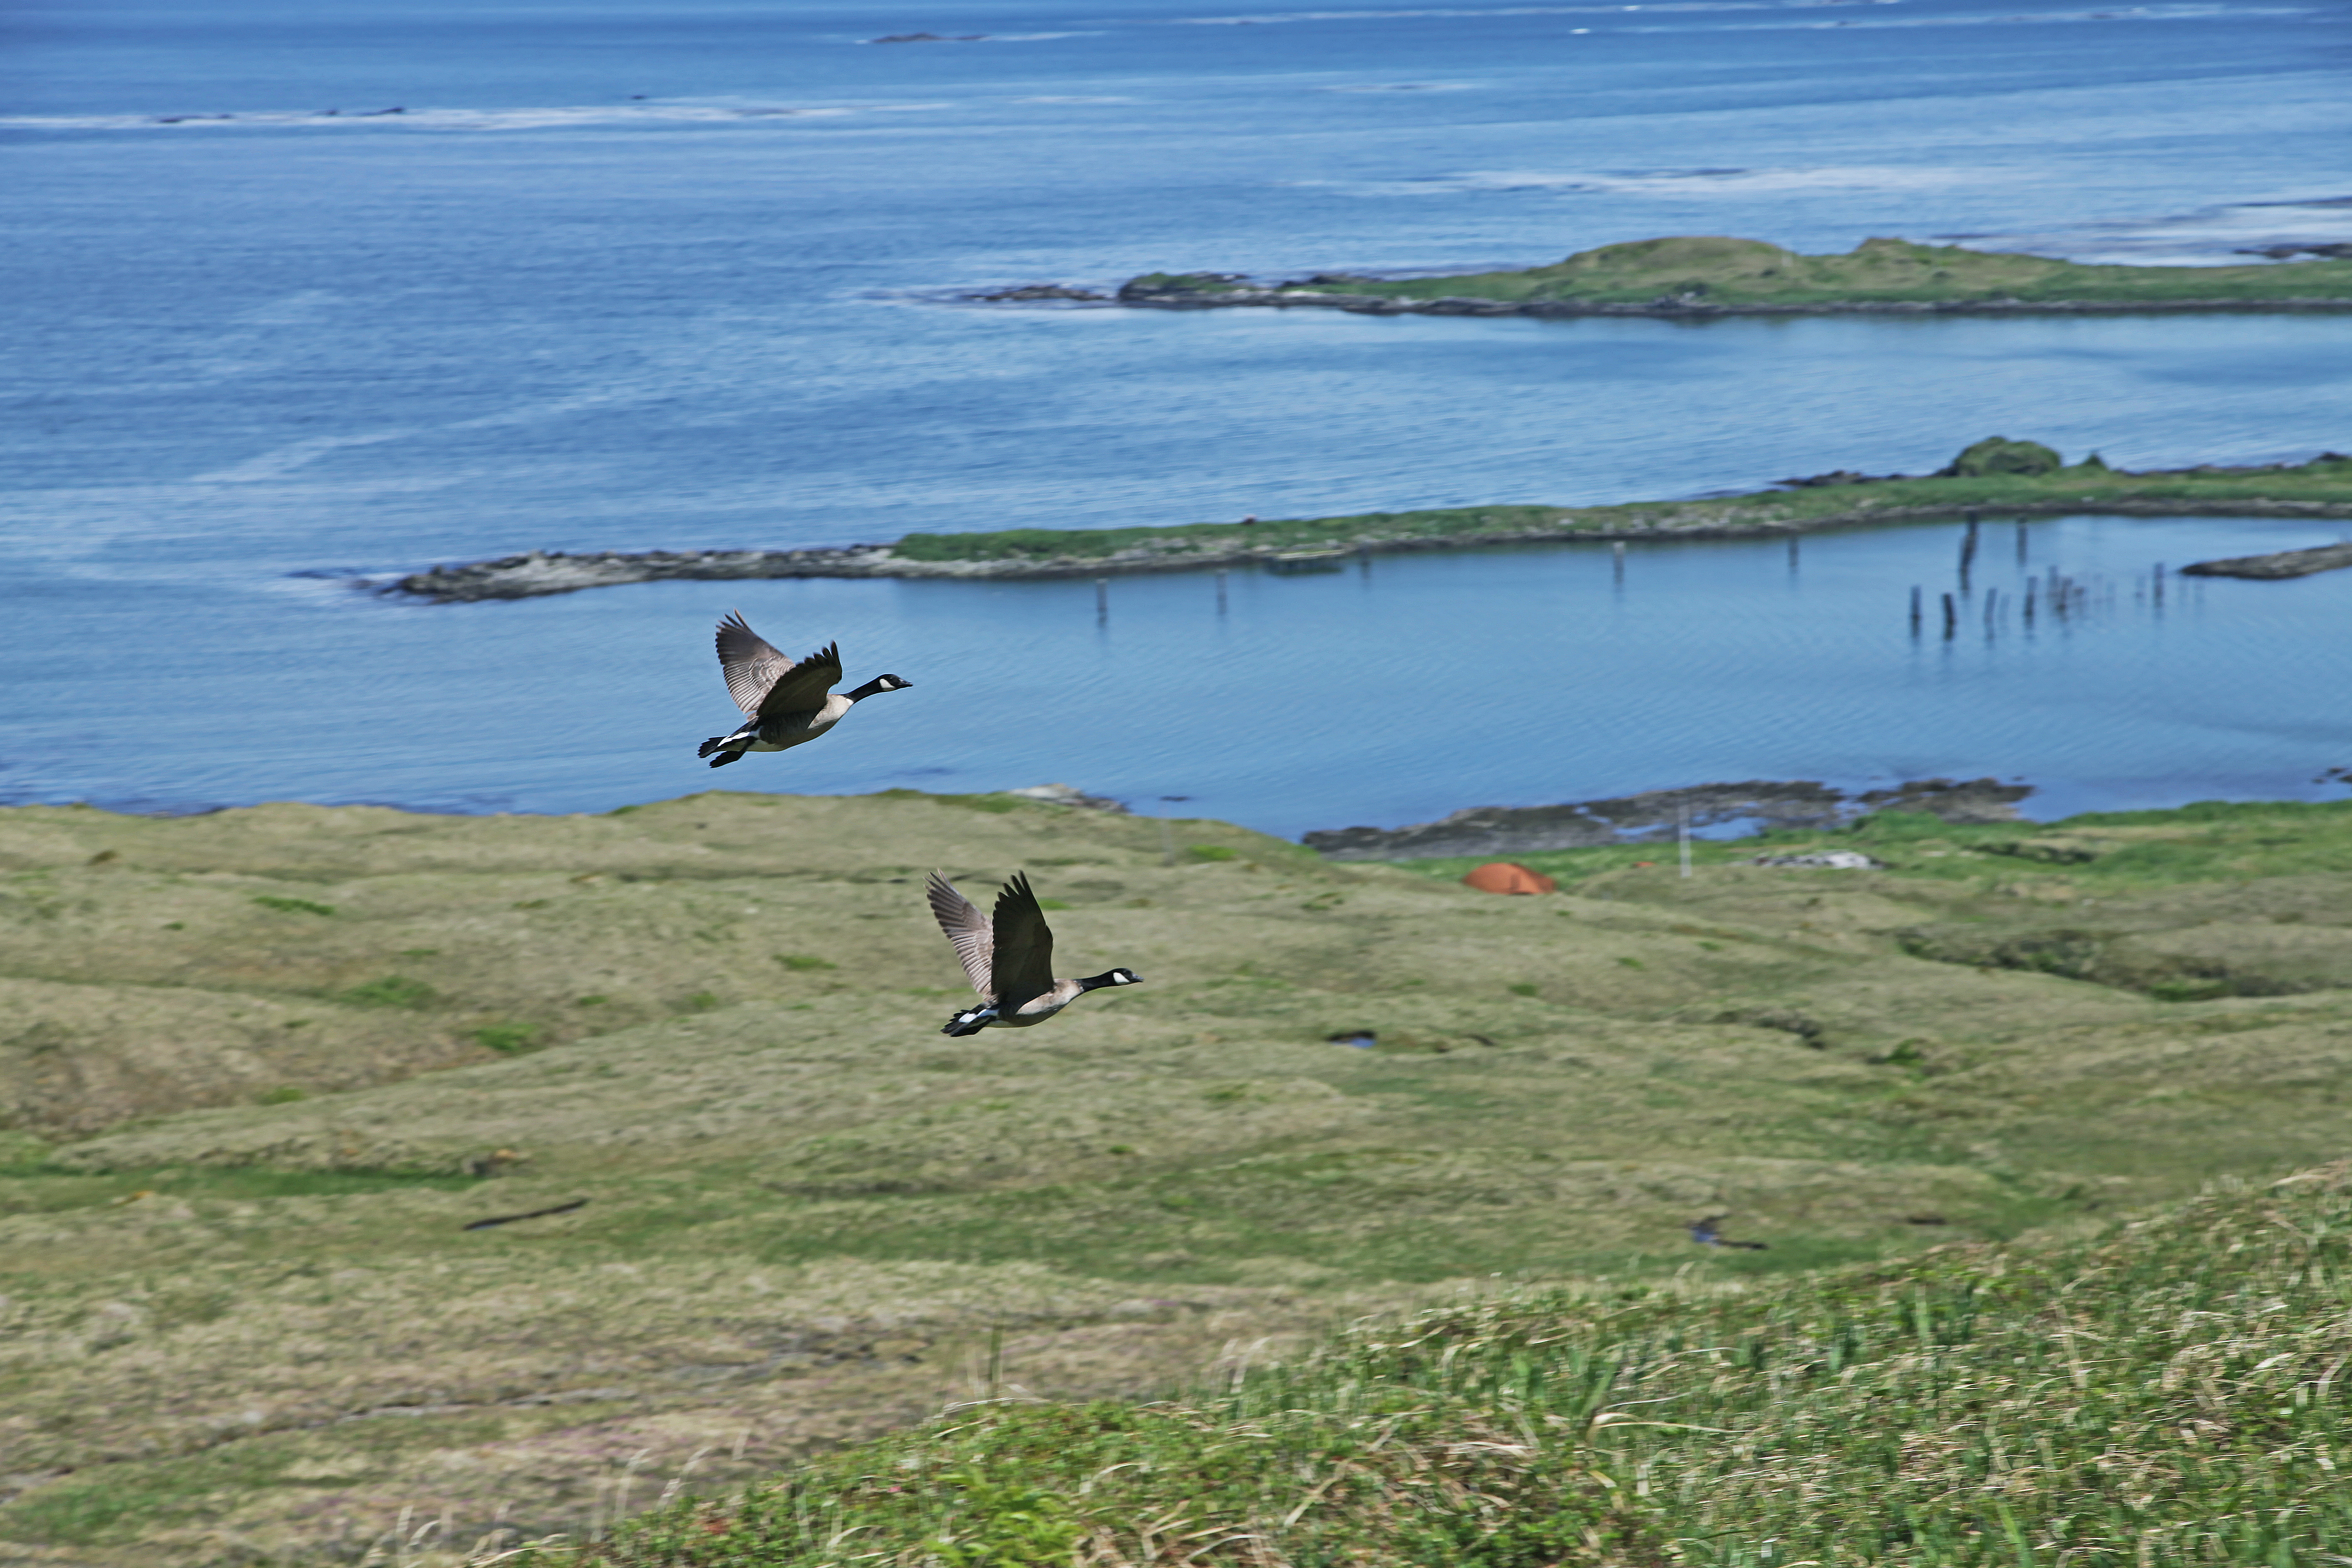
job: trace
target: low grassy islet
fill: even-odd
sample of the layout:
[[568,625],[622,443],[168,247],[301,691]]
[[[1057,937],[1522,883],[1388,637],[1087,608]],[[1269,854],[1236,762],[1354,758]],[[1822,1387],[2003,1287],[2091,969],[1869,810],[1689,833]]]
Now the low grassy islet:
[[1361,550],[1379,552],[1559,541],[1760,535],[1958,517],[1970,512],[2019,517],[2085,513],[2352,516],[2352,457],[2330,453],[2301,464],[2132,472],[2111,468],[2095,452],[2072,464],[2040,443],[1993,437],[1974,444],[1934,475],[1877,477],[1843,471],[1789,481],[1783,488],[1737,496],[1580,507],[1486,506],[1154,529],[1010,530],[959,534],[912,533],[890,547],[892,560],[922,563],[1028,563],[1076,571],[1119,567],[1162,570],[1291,551]]
[[1674,237],[1600,247],[1536,268],[1430,277],[1384,278],[1335,272],[1267,286],[1220,273],[1152,273],[1129,280],[1117,296],[1123,303],[1206,308],[1223,305],[1433,308],[1488,305],[1538,314],[1785,314],[1908,310],[2004,312],[2352,306],[2352,259],[2333,255],[2229,266],[2092,264],[1884,237],[1869,238],[1843,255],[1803,255],[1763,241],[1719,237]]
[[1000,530],[961,533],[913,532],[890,544],[833,549],[577,554],[541,552],[434,569],[398,580],[394,589],[446,602],[518,598],[646,581],[815,577],[1042,578],[1189,570],[1272,563],[1304,552],[1389,552],[1551,542],[1774,535],[1990,513],[2019,517],[2082,514],[2352,517],[2352,458],[2329,452],[2305,463],[2136,471],[2114,469],[2094,452],[2071,464],[2042,444],[1996,437],[1972,444],[1943,469],[1927,476],[1869,476],[1844,470],[1783,482],[1780,488],[1736,496],[1588,506],[1496,505],[1161,527]]

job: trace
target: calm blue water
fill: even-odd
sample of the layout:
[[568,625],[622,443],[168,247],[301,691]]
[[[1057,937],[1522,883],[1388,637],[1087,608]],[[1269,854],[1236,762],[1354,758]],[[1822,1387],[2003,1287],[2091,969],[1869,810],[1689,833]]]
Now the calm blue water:
[[[1885,232],[2116,259],[2220,261],[2242,244],[2352,239],[2344,10],[2319,4],[2000,5],[1965,0],[1423,7],[1225,15],[1177,3],[867,5],[139,5],[76,0],[1,14],[0,482],[0,796],[180,809],[279,797],[480,810],[590,810],[701,787],[982,789],[1056,780],[1286,832],[1732,777],[2022,774],[2049,810],[2231,795],[2321,795],[2320,768],[2349,762],[2344,643],[2352,577],[2177,589],[2161,619],[2130,592],[2151,563],[2336,539],[2347,524],[2082,520],[2035,527],[2032,565],[2112,578],[2118,602],[2087,626],[1911,643],[1903,599],[1949,583],[1951,529],[1811,539],[1792,580],[1779,544],[1637,547],[1620,592],[1603,550],[1382,559],[1366,576],[1233,580],[1222,619],[1206,576],[1118,582],[1103,628],[1088,584],[788,584],[647,585],[510,605],[404,607],[353,594],[335,579],[520,550],[842,542],[927,529],[1108,525],[1500,500],[1586,501],[1700,493],[1836,467],[1921,471],[1996,431],[2129,464],[2288,459],[2351,445],[2352,315],[1990,321],[1537,322],[967,307],[954,289],[1047,279],[1103,284],[1153,267],[1444,268],[1526,264],[1599,243],[1680,232],[1738,233],[1820,250]],[[709,624],[732,604],[791,651],[839,637],[856,678],[887,668],[916,680],[814,748],[709,774],[690,752],[730,714],[709,657]],[[986,41],[880,47],[858,40],[919,29]]]

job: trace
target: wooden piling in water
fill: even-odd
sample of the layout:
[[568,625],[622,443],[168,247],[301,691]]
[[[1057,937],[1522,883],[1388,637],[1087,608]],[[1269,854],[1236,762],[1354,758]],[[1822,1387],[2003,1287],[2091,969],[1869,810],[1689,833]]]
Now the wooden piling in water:
[[1948,592],[1941,595],[1944,627],[1943,636],[1948,640],[1956,636],[1957,623],[1957,609],[1954,595]]
[[1217,612],[1221,616],[1226,614],[1228,609],[1227,588],[1228,571],[1220,567],[1214,572],[1216,604]]
[[1915,637],[1920,633],[1922,626],[1922,589],[1916,584],[1910,589],[1909,614],[1909,630]]
[[1108,578],[1095,578],[1096,604],[1098,625],[1108,621]]

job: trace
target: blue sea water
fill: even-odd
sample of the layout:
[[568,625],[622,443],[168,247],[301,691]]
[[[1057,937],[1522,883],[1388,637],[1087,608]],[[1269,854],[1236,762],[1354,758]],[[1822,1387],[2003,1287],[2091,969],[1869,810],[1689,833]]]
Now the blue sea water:
[[[1952,587],[1955,529],[1895,529],[1766,543],[1637,546],[1619,584],[1605,548],[1391,558],[1327,577],[1206,576],[1116,581],[1100,626],[1090,584],[647,584],[511,605],[420,607],[355,592],[348,580],[522,550],[852,542],[924,530],[1122,525],[1495,501],[1599,501],[1737,489],[1832,467],[1924,472],[1983,434],[2033,437],[2124,465],[2273,461],[2351,447],[2352,315],[1562,322],[970,305],[960,291],[1043,279],[1105,285],[1149,268],[1462,270],[1667,233],[1731,233],[1823,250],[1885,233],[2098,259],[2221,262],[2245,246],[2352,240],[2343,7],[2286,0],[2089,7],[2059,0],[1671,0],[1667,5],[1366,5],[1244,14],[1170,0],[906,0],[888,5],[27,2],[0,14],[0,797],[182,810],[282,797],[477,811],[593,810],[703,787],[985,789],[1063,780],[1156,810],[1223,816],[1282,833],[1741,777],[2023,776],[2042,812],[2225,795],[2326,795],[2321,769],[2352,762],[2345,649],[2352,577],[2174,585],[2162,609],[2141,597],[2152,565],[2336,539],[2344,523],[2084,519],[2034,524],[2023,568],[1991,525],[1960,637],[1909,636],[1908,589]],[[691,752],[730,721],[708,634],[730,605],[792,652],[840,637],[854,679],[888,668],[915,681],[814,747],[709,774]],[[2080,622],[1981,625],[1981,592],[2054,566],[2102,586]],[[869,43],[919,30],[971,41]]]

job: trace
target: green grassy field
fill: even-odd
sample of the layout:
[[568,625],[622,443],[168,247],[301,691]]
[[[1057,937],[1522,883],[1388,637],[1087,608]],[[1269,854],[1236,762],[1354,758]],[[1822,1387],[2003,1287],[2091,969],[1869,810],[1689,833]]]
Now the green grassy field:
[[[2285,300],[2352,300],[2352,260],[2324,258],[2215,267],[2088,265],[2020,254],[1990,253],[1885,237],[1867,239],[1847,255],[1804,256],[1762,241],[1717,237],[1675,237],[1597,247],[1549,265],[1514,270],[1402,279],[1329,274],[1275,288],[1276,296],[1350,295],[1411,300],[1461,299],[1528,303],[1727,309],[1812,309],[1895,304],[2003,306],[2160,306],[2184,301],[2254,306]],[[1248,288],[1219,274],[1155,274],[1129,280],[1122,299],[1179,289],[1213,303],[1216,294]]]
[[[165,821],[68,807],[0,811],[0,984],[14,1015],[0,1029],[0,1560],[74,1567],[342,1561],[558,1531],[586,1540],[677,1486],[712,1495],[975,1398],[1134,1399],[1266,1365],[1336,1367],[1387,1331],[1307,1353],[1350,1320],[1492,1322],[1495,1352],[1463,1350],[1458,1373],[1571,1352],[1559,1302],[1615,1302],[1591,1333],[1733,1344],[1751,1321],[1796,1336],[1808,1301],[1849,1300],[1888,1377],[1907,1352],[1872,1328],[1923,1280],[2013,1237],[2078,1247],[2123,1211],[2339,1157],[2352,1079],[2352,805],[2223,806],[1987,827],[1885,816],[1833,835],[1700,847],[1692,879],[1634,846],[1527,857],[1562,893],[1506,900],[1463,889],[1460,864],[1338,864],[1226,824],[1141,821],[1014,799],[893,794],[854,800],[716,793],[592,818],[457,818],[285,805]],[[1064,973],[1131,964],[1147,984],[1084,1002],[1045,1028],[950,1042],[936,1030],[966,991],[919,896],[934,865],[975,891],[1024,866],[1057,912]],[[1629,1563],[1684,1525],[1626,1501],[1627,1472],[1465,1447],[1469,1405],[1333,1406],[1346,1376],[1299,1394],[1302,1442],[1351,1454],[1393,1415],[1471,1467],[1430,1484],[1545,1502]],[[906,1562],[1045,1562],[1094,1505],[1060,1473],[997,1474],[1002,1456],[1132,1416],[1052,1406],[985,1416],[978,1479],[921,1503],[1034,1517],[1045,1546],[921,1547],[925,1513],[874,1521]],[[1231,1460],[1194,1531],[1251,1512],[1270,1480],[1217,1423],[1273,1420],[1249,1377],[1169,1418]],[[1299,1528],[1358,1541],[1382,1506],[1348,1478],[1294,1501]],[[1866,848],[1885,871],[1790,871],[1738,862],[1812,845]],[[1680,1448],[1648,1460],[1653,1495],[1719,1473]],[[1713,1213],[1764,1252],[1696,1247],[1683,1227]],[[1674,1420],[1748,1394],[1661,1386]],[[467,1224],[586,1199],[571,1212],[477,1231]],[[1389,1475],[1386,1439],[1347,1477]],[[1763,1563],[1744,1536],[1716,1560]]]
[[1633,1286],[1514,1294],[1350,1331],[1298,1361],[1150,1405],[982,1403],[734,1497],[683,1503],[623,1527],[610,1544],[520,1552],[520,1563],[730,1564],[1440,1564],[1481,1568],[1683,1563],[1737,1568],[1780,1564],[2298,1564],[2339,1562],[2352,1541],[2352,1498],[2338,1468],[2352,1433],[2339,1384],[2352,1349],[2345,1317],[2352,1175],[2339,1163],[2252,1189],[2239,1186],[2064,1244],[1940,1247],[1914,1260],[1840,1269],[1736,1294]]
[[1778,489],[1727,498],[1582,507],[1491,506],[1166,528],[1011,530],[960,534],[911,533],[890,547],[893,556],[913,561],[1137,560],[1178,564],[1193,556],[1208,562],[1248,551],[1355,548],[1387,549],[1570,539],[1783,532],[1960,515],[1970,510],[2021,516],[2107,511],[2147,514],[2172,511],[2316,516],[2352,515],[2352,458],[2332,454],[2298,466],[2137,472],[2112,469],[2094,456],[2042,471],[1944,474]]

